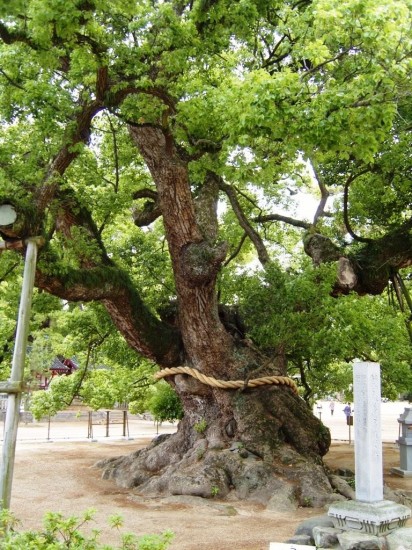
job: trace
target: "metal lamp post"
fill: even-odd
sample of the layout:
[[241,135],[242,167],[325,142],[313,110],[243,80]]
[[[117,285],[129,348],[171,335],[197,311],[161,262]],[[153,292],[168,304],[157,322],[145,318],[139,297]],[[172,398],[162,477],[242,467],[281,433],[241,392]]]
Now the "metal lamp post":
[[[32,299],[38,247],[42,238],[37,237],[18,242],[14,242],[10,247],[6,241],[0,249],[17,248],[27,246],[20,303],[18,315],[17,326],[10,381],[0,383],[0,391],[8,394],[5,424],[5,434],[2,451],[2,461],[0,467],[0,500],[3,508],[9,508],[10,504],[18,425],[19,420],[24,371]],[[18,216],[12,204],[0,205],[0,227],[12,225]]]

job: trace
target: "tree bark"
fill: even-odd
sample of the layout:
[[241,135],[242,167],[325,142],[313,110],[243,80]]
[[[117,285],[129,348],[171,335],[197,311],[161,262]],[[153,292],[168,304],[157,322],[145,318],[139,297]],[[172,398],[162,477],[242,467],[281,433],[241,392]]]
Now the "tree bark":
[[[103,464],[105,477],[115,478],[121,485],[134,488],[144,494],[186,494],[210,497],[217,493],[222,497],[247,498],[270,505],[274,494],[281,493],[294,505],[322,505],[336,499],[322,465],[322,457],[330,446],[330,434],[303,401],[288,388],[269,386],[251,389],[247,384],[249,379],[266,375],[287,375],[287,363],[281,349],[268,358],[244,340],[244,330],[231,330],[218,306],[216,280],[227,251],[227,243],[217,241],[217,194],[223,183],[209,172],[197,197],[192,194],[187,163],[181,156],[166,128],[145,125],[130,127],[130,133],[149,169],[156,187],[156,208],[162,217],[172,265],[177,295],[177,316],[174,324],[163,322],[147,309],[128,277],[109,260],[92,219],[68,199],[58,229],[69,237],[71,225],[82,225],[100,246],[100,266],[84,258],[81,262],[83,269],[65,273],[64,280],[48,274],[39,266],[36,282],[39,287],[68,300],[100,300],[128,342],[136,351],[153,360],[161,367],[189,366],[206,375],[225,380],[245,380],[245,387],[239,390],[224,390],[206,385],[191,377],[180,374],[168,379],[181,398],[185,414],[175,435],[158,438],[149,448],[134,455]],[[388,269],[396,264],[408,265],[412,256],[410,241],[410,225],[406,224],[397,233],[363,245],[356,258],[346,255],[327,238],[310,233],[304,246],[316,263],[332,261],[339,265],[335,294],[351,291],[378,293],[387,281]],[[396,246],[389,246],[395,236]]]
[[[190,189],[187,166],[179,157],[170,137],[164,129],[143,126],[131,128],[130,132],[149,168],[155,182],[173,267],[178,299],[178,327],[182,336],[183,346],[182,365],[194,367],[204,374],[227,380],[245,379],[245,387],[239,390],[224,390],[206,385],[184,374],[176,375],[169,380],[181,398],[184,409],[184,417],[179,425],[177,433],[168,437],[159,437],[150,447],[131,456],[102,463],[104,477],[114,479],[123,486],[136,488],[141,494],[156,495],[168,493],[202,496],[208,499],[212,496],[246,498],[268,504],[275,493],[282,490],[295,505],[322,504],[336,499],[323,469],[321,457],[327,452],[330,442],[330,433],[313,414],[304,401],[287,388],[267,386],[254,389],[247,387],[247,379],[268,374],[285,374],[286,362],[271,361],[241,339],[230,334],[220,320],[215,288],[217,274],[226,252],[226,244],[215,242],[216,210],[211,217],[214,189],[213,177],[209,174],[206,183],[210,196],[206,199],[206,189],[196,205]],[[208,209],[208,216],[200,216],[201,204]],[[209,216],[210,224],[204,222]]]
[[408,220],[400,226],[383,236],[358,245],[356,254],[339,249],[329,238],[317,233],[308,233],[304,239],[304,247],[306,252],[313,260],[316,265],[326,262],[337,262],[337,277],[333,292],[334,295],[347,294],[352,291],[362,295],[380,295],[386,287],[393,271],[412,266],[412,220]]

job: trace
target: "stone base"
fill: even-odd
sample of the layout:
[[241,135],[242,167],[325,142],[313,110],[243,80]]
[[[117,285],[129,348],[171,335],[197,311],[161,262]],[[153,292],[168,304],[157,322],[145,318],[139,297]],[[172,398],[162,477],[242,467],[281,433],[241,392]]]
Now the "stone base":
[[400,468],[394,467],[396,468],[391,468],[391,473],[403,477],[412,477],[412,470],[404,470]]
[[328,516],[332,518],[333,523],[335,527],[347,531],[352,531],[382,536],[404,526],[407,520],[411,515],[411,510],[407,506],[401,505],[391,501],[384,500],[373,503],[368,503],[354,500],[354,501],[337,502],[329,507]]

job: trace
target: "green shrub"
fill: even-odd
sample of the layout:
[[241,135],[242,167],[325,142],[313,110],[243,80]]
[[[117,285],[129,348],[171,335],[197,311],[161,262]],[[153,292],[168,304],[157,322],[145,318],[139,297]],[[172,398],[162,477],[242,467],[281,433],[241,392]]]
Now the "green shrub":
[[180,420],[183,416],[183,408],[179,397],[170,385],[163,381],[160,381],[155,387],[152,394],[147,401],[146,406],[156,421],[162,422],[165,421],[171,421]]
[[[44,518],[44,529],[40,531],[30,531],[20,532],[15,529],[19,522],[9,510],[0,510],[0,546],[2,550],[167,550],[173,537],[173,532],[167,531],[159,535],[146,535],[139,537],[131,533],[120,534],[120,545],[114,547],[99,543],[100,530],[94,528],[89,535],[82,533],[81,529],[92,521],[95,513],[94,508],[85,512],[82,517],[70,516],[66,518],[60,513],[47,512]],[[124,524],[120,515],[115,515],[108,519],[111,527],[118,529]]]

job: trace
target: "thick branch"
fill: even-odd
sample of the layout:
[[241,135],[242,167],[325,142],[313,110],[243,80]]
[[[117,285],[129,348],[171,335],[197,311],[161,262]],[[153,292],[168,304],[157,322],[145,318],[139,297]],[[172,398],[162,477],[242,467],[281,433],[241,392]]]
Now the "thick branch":
[[310,223],[285,216],[278,214],[270,214],[268,215],[261,215],[254,218],[253,221],[260,223],[264,223],[268,222],[277,221],[285,223],[293,226],[298,227],[305,229],[309,229],[312,225]]
[[304,250],[313,260],[315,264],[338,262],[337,278],[333,291],[333,295],[346,294],[353,291],[361,295],[366,294],[378,295],[383,292],[392,276],[393,272],[412,265],[412,218],[401,226],[388,233],[384,236],[373,241],[364,241],[362,246],[357,248],[354,254],[335,245],[331,239],[321,234],[308,232],[304,238]]
[[357,241],[366,243],[368,242],[372,242],[372,239],[366,238],[356,235],[352,229],[349,221],[348,208],[348,201],[349,187],[352,182],[359,177],[365,173],[369,172],[369,168],[365,168],[367,169],[362,170],[356,174],[352,174],[345,183],[344,190],[344,199],[343,204],[344,208],[343,209],[344,221],[346,229],[352,238]]
[[147,201],[141,209],[133,206],[132,213],[132,217],[135,225],[139,227],[144,227],[149,225],[152,223],[162,215],[161,209],[157,203],[151,201]]
[[59,186],[58,177],[63,175],[66,170],[81,151],[75,146],[81,143],[87,144],[90,138],[90,127],[94,116],[104,108],[103,104],[99,101],[94,101],[89,104],[84,105],[81,109],[76,118],[76,125],[72,136],[68,143],[64,145],[54,159],[48,172],[45,179],[45,183],[40,187],[35,200],[37,207],[39,211],[44,211],[54,197]]
[[149,198],[153,200],[153,201],[157,201],[158,197],[158,193],[155,191],[149,188],[145,188],[138,190],[133,193],[132,198],[135,200],[142,198]]
[[305,252],[318,264],[329,262],[338,262],[338,274],[333,293],[334,295],[345,294],[351,291],[361,294],[370,294],[374,295],[381,294],[385,289],[393,271],[412,266],[412,218],[404,224],[376,240],[364,243],[362,247],[356,249],[356,254],[351,254],[340,249],[327,237],[317,234],[307,234],[304,241]]
[[178,365],[180,361],[181,342],[179,334],[176,329],[162,322],[151,313],[146,307],[138,293],[129,280],[125,273],[114,267],[107,267],[67,272],[64,280],[38,270],[36,274],[36,285],[56,296],[71,301],[100,301],[106,308],[117,327],[121,332],[130,346],[144,356],[153,360],[162,366]]
[[139,227],[143,227],[149,225],[162,215],[162,214],[158,199],[158,193],[151,189],[145,188],[135,192],[133,195],[133,199],[147,198],[151,200],[146,201],[143,207],[141,208],[134,206],[132,210],[132,215],[134,223]]
[[232,187],[220,179],[219,186],[220,189],[225,192],[229,199],[235,214],[238,219],[240,225],[254,245],[257,251],[260,262],[264,265],[269,261],[269,255],[260,236],[250,224],[243,211],[237,199],[236,194]]
[[314,216],[313,223],[315,225],[320,217],[324,215],[324,213],[327,201],[330,195],[328,190],[318,169],[316,163],[312,160],[311,162],[313,171],[321,194],[321,198],[318,206]]
[[137,94],[143,94],[152,96],[156,97],[162,101],[169,109],[170,113],[175,113],[176,109],[176,103],[175,99],[170,96],[167,91],[159,87],[152,87],[148,88],[135,86],[128,86],[111,95],[109,98],[110,106],[116,107],[118,105],[122,103],[124,99],[130,95]]
[[5,44],[9,45],[17,42],[21,42],[29,45],[32,49],[37,50],[38,46],[30,39],[28,35],[20,30],[14,29],[12,30],[5,25],[4,23],[0,22],[0,38]]

